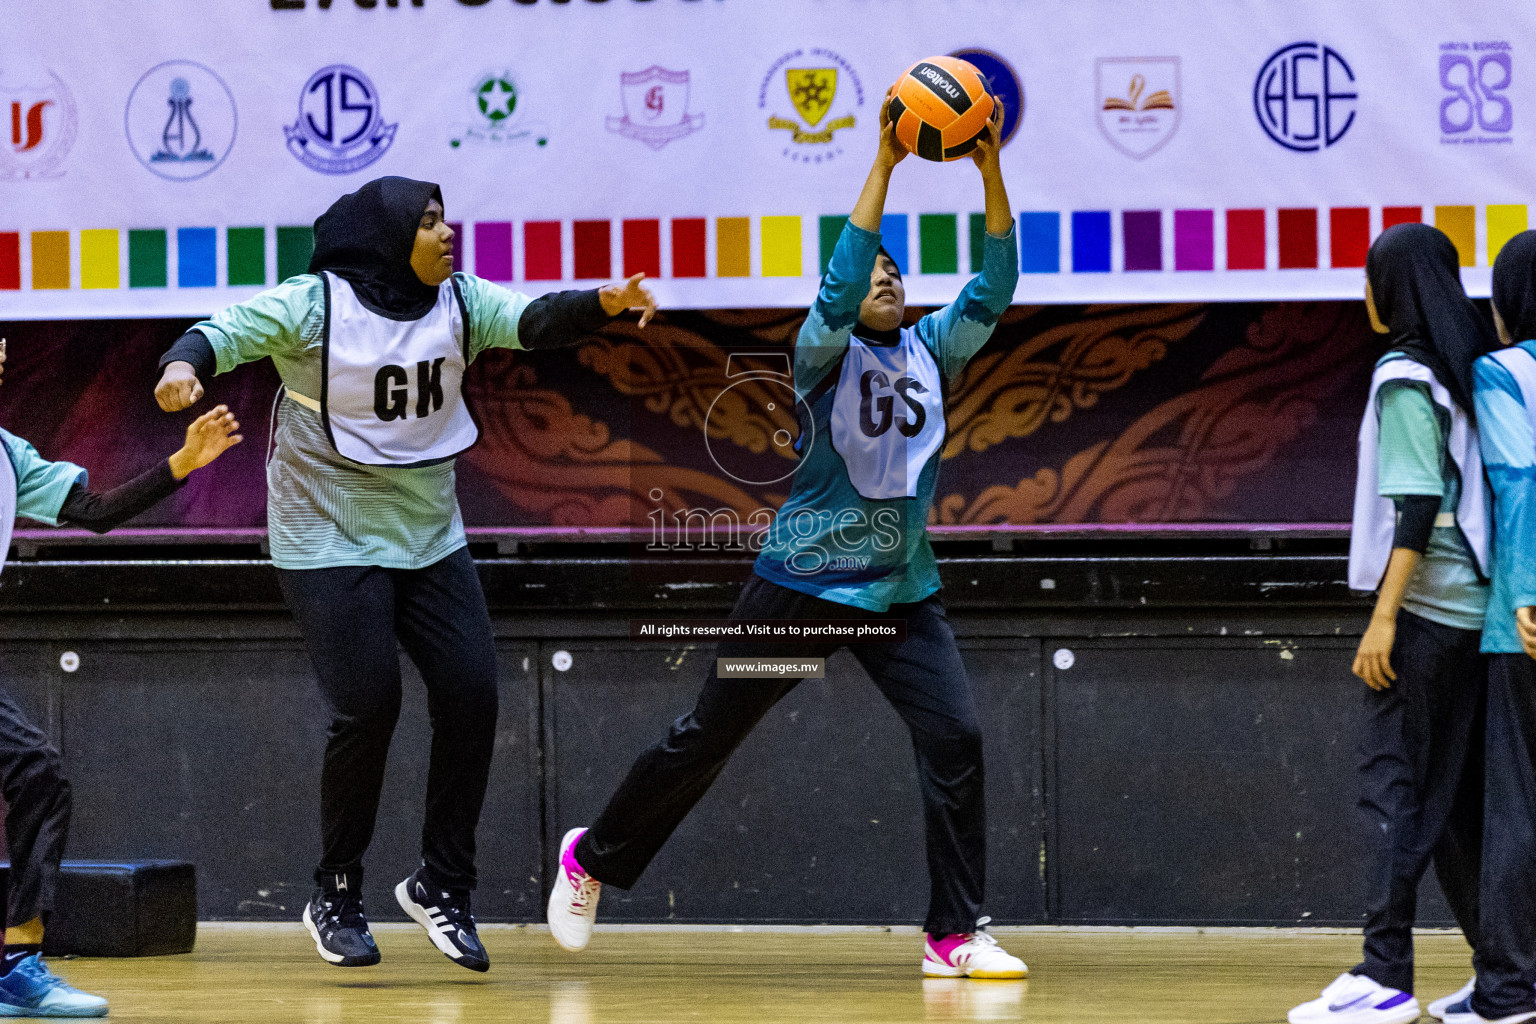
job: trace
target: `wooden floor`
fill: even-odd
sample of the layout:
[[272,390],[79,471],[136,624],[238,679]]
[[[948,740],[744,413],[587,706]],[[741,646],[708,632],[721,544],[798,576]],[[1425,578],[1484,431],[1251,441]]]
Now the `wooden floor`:
[[[583,955],[561,952],[543,929],[487,926],[481,931],[494,965],[485,976],[465,971],[439,955],[415,926],[376,926],[384,963],[369,969],[338,969],[321,962],[300,926],[204,925],[192,955],[126,960],[54,960],[53,967],[77,987],[109,997],[113,1019],[121,1021],[339,1024],[364,1021],[454,1024],[483,1021],[565,1024],[692,1022],[824,1024],[828,1022],[934,1022],[1027,1020],[1033,1023],[1242,1024],[1283,1020],[1288,1007],[1308,998],[1359,958],[1359,936],[1260,930],[1193,932],[996,929],[1000,941],[1030,964],[1031,978],[1021,982],[922,979],[918,970],[922,941],[914,929],[876,929],[783,931],[601,930]],[[1456,934],[1419,936],[1418,987],[1422,1003],[1458,988],[1470,975],[1467,947]]]

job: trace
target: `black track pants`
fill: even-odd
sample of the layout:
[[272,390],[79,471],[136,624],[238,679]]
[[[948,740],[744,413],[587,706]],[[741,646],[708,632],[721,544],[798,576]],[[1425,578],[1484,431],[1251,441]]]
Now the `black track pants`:
[[10,698],[0,693],[0,785],[7,807],[5,826],[11,868],[5,920],[7,928],[26,923],[51,911],[71,815],[71,789],[62,774],[61,756],[42,731],[32,724]]
[[[940,600],[936,594],[919,603],[892,606],[887,616],[906,620],[906,640],[901,643],[868,643],[847,645],[906,724],[914,745],[924,808],[931,891],[926,930],[933,933],[972,932],[982,903],[985,871],[985,819],[981,731],[974,696]],[[624,889],[631,886],[720,772],[730,755],[774,704],[797,685],[800,679],[721,679],[712,665],[695,709],[675,722],[666,737],[641,755],[576,850],[577,861],[598,880]],[[754,575],[747,583],[731,616],[736,619],[795,619],[878,618],[875,613],[830,602],[781,587]],[[720,643],[716,657],[825,658],[844,645],[831,641],[807,644]]]
[[388,749],[401,706],[402,688],[398,650],[402,646],[425,680],[433,733],[422,843],[423,859],[432,878],[445,889],[472,889],[475,884],[475,834],[488,780],[496,728],[498,702],[494,642],[483,590],[466,547],[432,565],[415,571],[364,566],[279,571],[283,592],[307,643],[331,718],[321,778],[322,856],[315,876],[320,884],[331,884],[338,873],[360,879],[363,857],[373,835]]
[[1486,819],[1483,833],[1482,928],[1473,958],[1478,980],[1471,1007],[1484,1018],[1494,1019],[1536,1010],[1536,879],[1536,661],[1523,654],[1491,654],[1487,706],[1487,740]]
[[1361,740],[1361,807],[1370,826],[1372,860],[1363,961],[1354,971],[1394,989],[1414,991],[1413,931],[1419,882],[1431,862],[1456,919],[1470,943],[1477,945],[1480,925],[1478,891],[1482,845],[1484,700],[1488,660],[1479,653],[1480,633],[1439,624],[1402,610],[1390,659],[1398,680],[1382,692],[1363,687],[1367,723]]

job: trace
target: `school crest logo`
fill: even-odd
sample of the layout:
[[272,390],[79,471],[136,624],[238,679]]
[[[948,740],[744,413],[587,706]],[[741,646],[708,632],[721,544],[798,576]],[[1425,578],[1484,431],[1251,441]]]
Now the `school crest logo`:
[[704,115],[688,113],[690,86],[690,71],[670,71],[654,65],[639,72],[621,73],[620,80],[623,117],[606,117],[607,130],[641,142],[656,150],[703,127]]
[[786,83],[789,95],[797,113],[811,126],[819,124],[829,110],[836,94],[838,73],[836,68],[786,69]]
[[328,174],[348,174],[367,166],[383,156],[393,142],[398,125],[386,123],[380,111],[380,95],[370,80],[358,69],[345,65],[332,65],[318,71],[307,81],[300,94],[298,121],[284,129],[289,152],[311,169]]
[[1099,58],[1096,62],[1096,114],[1100,131],[1117,150],[1135,159],[1144,159],[1165,146],[1177,130],[1181,114],[1180,61],[1178,57],[1153,58]]
[[236,137],[237,119],[234,96],[222,79],[209,68],[191,61],[167,61],[146,72],[131,91],[125,111],[126,138],[137,159],[152,173],[171,180],[186,181],[204,177],[220,165],[231,150]]
[[844,153],[837,133],[856,126],[856,112],[864,103],[862,84],[852,66],[838,54],[822,48],[796,49],[780,57],[767,72],[759,91],[758,108],[768,113],[767,125],[770,130],[788,132],[789,136],[781,155],[797,163],[819,164],[835,159]]
[[526,106],[517,84],[510,72],[481,75],[470,91],[472,98],[472,108],[478,119],[473,123],[454,125],[449,145],[456,149],[468,144],[504,144],[524,142],[540,147],[546,146],[550,134],[547,125],[526,118]]
[[24,70],[0,69],[0,100],[9,130],[0,146],[0,180],[49,179],[62,176],[61,167],[75,141],[78,125],[75,103],[63,80],[51,71],[39,69]]

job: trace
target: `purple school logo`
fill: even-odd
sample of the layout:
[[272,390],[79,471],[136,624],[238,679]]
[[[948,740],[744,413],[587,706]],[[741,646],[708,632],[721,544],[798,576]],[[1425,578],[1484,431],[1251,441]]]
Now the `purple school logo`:
[[1441,43],[1438,66],[1439,81],[1444,93],[1439,105],[1439,125],[1442,144],[1507,144],[1513,141],[1513,104],[1508,91],[1512,81],[1513,58],[1511,44],[1506,41]]

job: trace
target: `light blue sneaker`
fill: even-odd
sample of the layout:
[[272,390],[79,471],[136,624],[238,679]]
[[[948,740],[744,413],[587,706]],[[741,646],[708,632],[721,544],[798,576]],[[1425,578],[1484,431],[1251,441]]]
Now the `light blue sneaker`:
[[0,978],[0,1017],[101,1017],[108,1013],[107,999],[78,991],[50,972],[39,953],[25,958],[7,974]]

